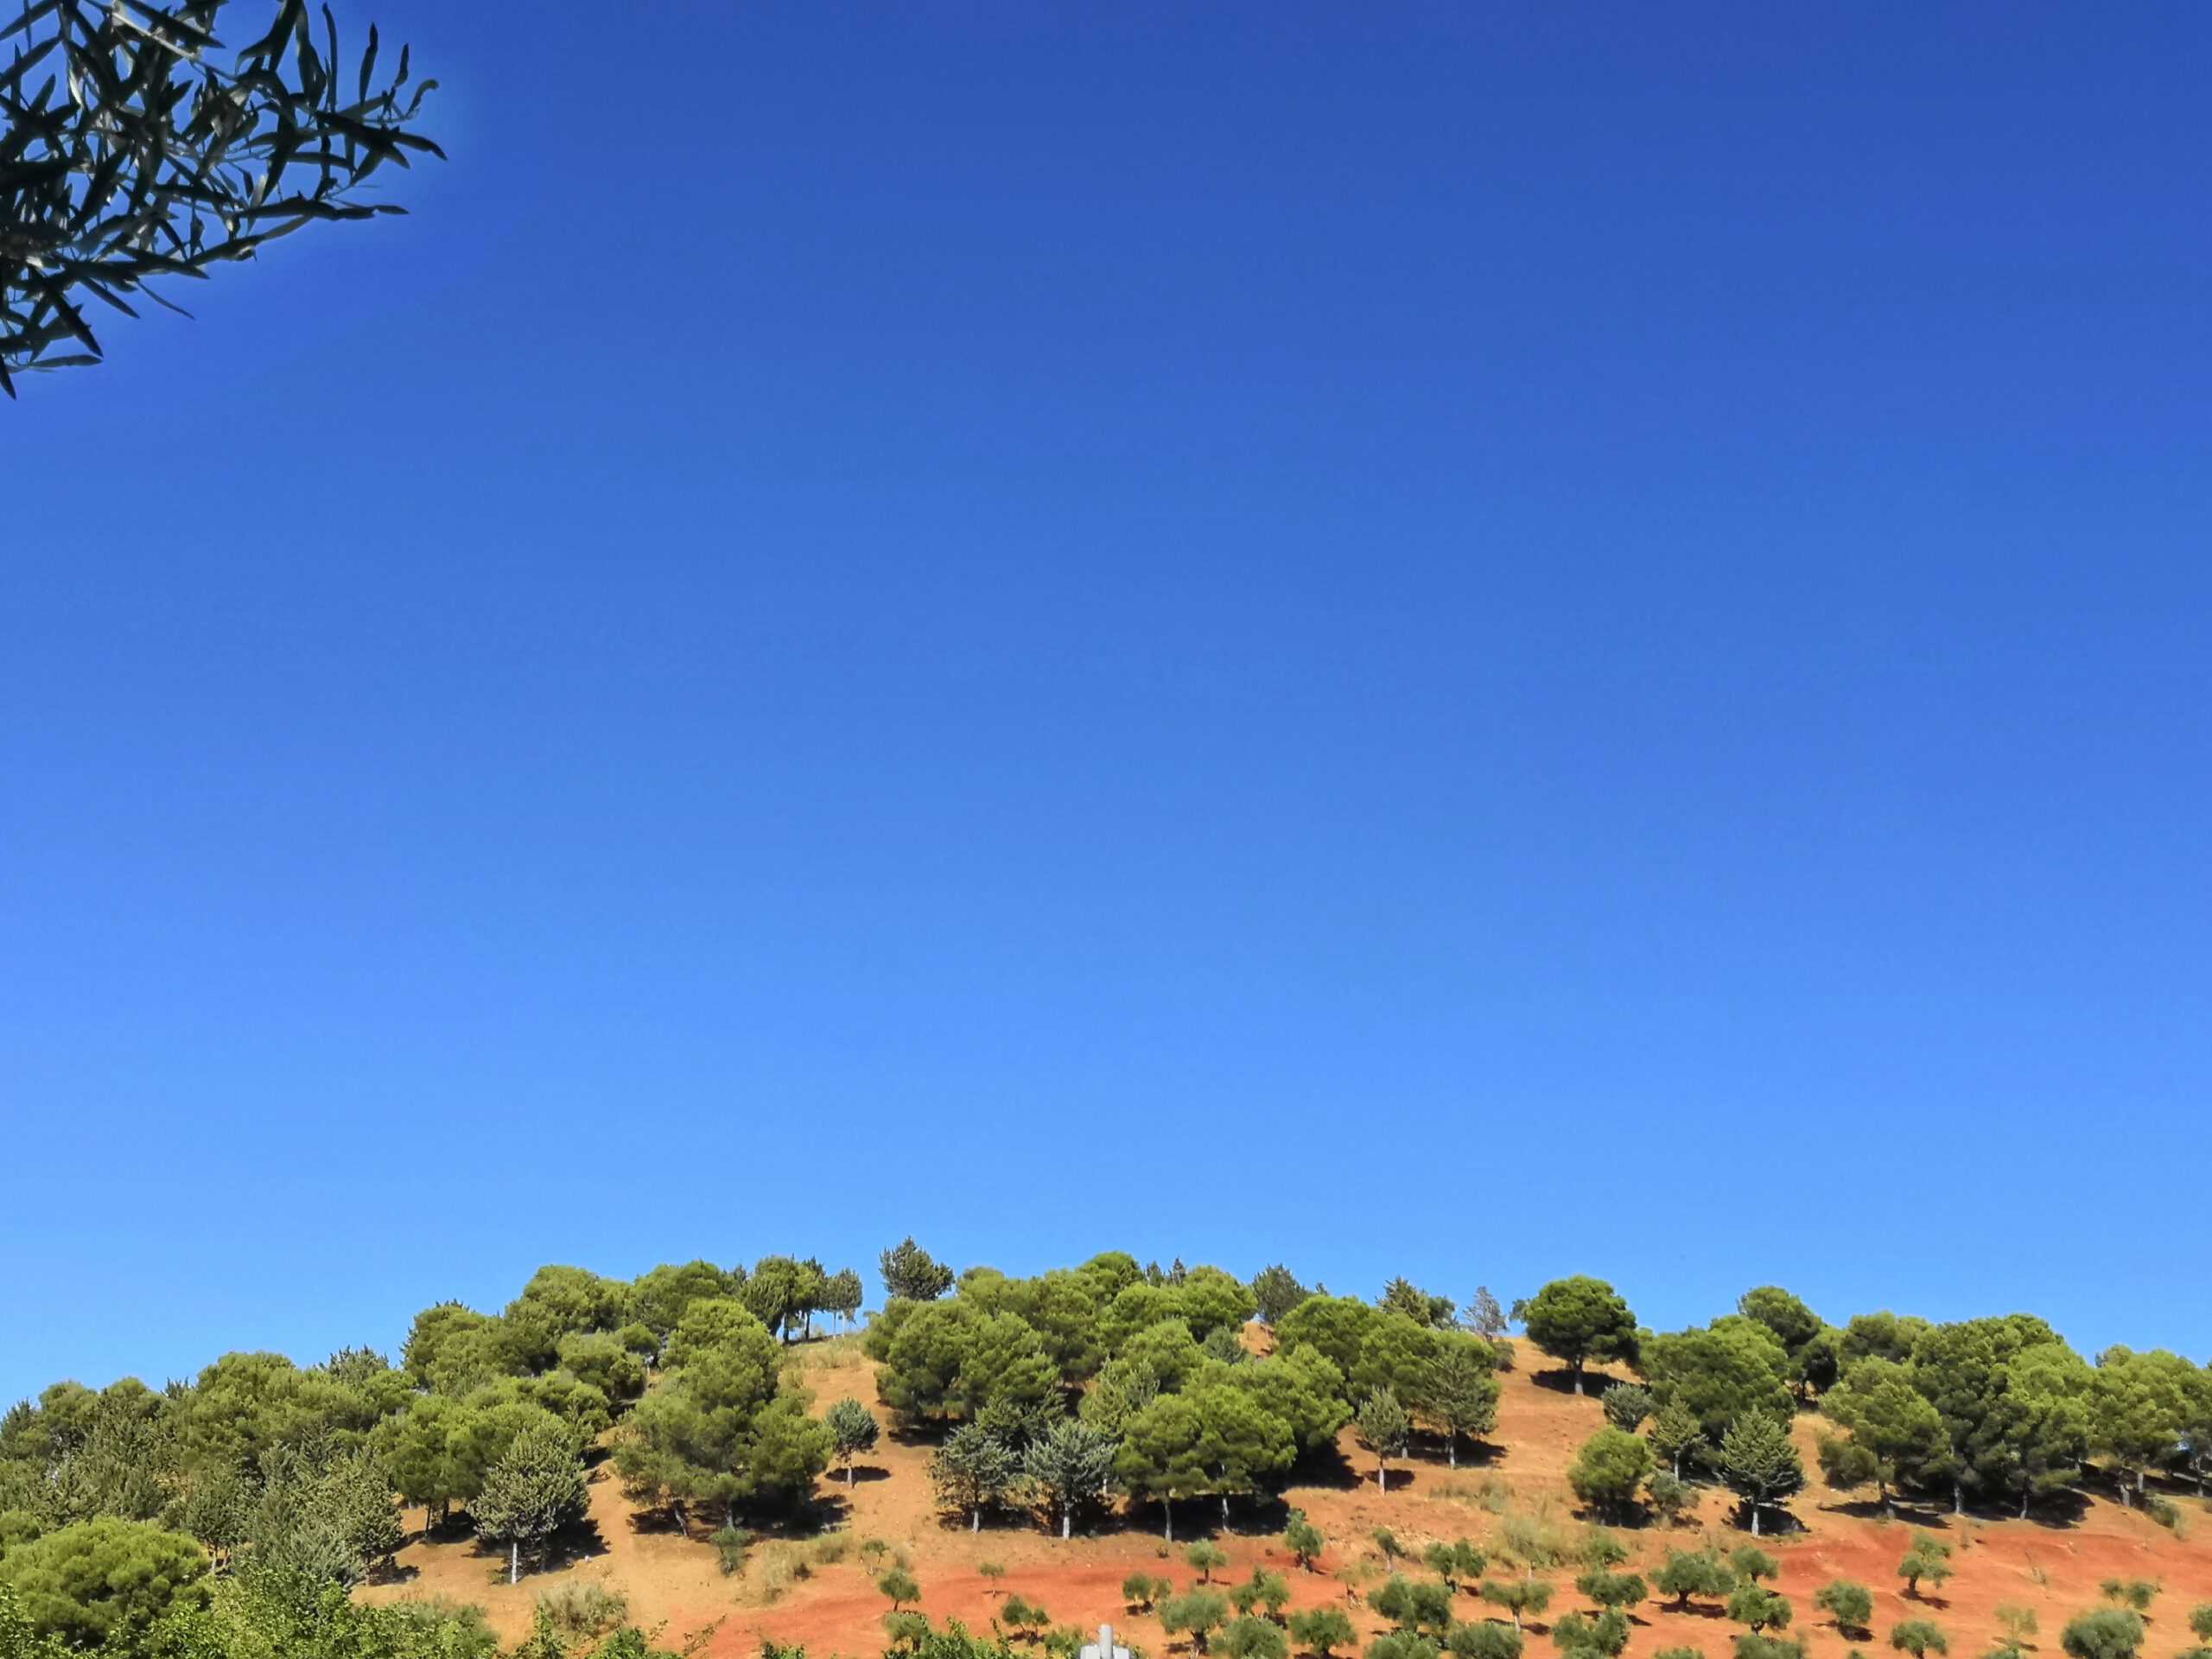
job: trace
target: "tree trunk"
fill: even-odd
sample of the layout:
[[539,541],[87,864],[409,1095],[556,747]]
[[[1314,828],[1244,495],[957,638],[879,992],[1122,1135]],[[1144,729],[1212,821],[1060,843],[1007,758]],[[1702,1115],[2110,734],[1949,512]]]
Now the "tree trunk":
[[1963,1516],[1963,1489],[1962,1479],[1955,1475],[1954,1480],[1955,1507],[1954,1513],[1957,1516]]
[[1573,1382],[1573,1393],[1579,1397],[1585,1394],[1584,1381],[1584,1363],[1580,1358],[1576,1358],[1571,1363],[1571,1369]]
[[1387,1492],[1387,1463],[1378,1459],[1377,1478],[1378,1482],[1378,1491]]
[[519,1537],[510,1539],[510,1571],[509,1584],[512,1585],[518,1582],[519,1570]]
[[1163,1495],[1162,1502],[1164,1520],[1164,1535],[1166,1541],[1172,1544],[1173,1541],[1172,1504],[1172,1498]]
[[1677,1450],[1672,1457],[1674,1478],[1678,1480],[1681,1479],[1681,1471],[1682,1465],[1682,1451]]
[[1456,1471],[1456,1452],[1458,1433],[1456,1430],[1447,1431],[1447,1466]]
[[1225,1532],[1229,1530],[1230,1519],[1230,1503],[1228,1492],[1224,1490],[1219,1496],[1223,1528]]
[[855,1482],[855,1469],[853,1461],[849,1458],[846,1462],[847,1481],[849,1492],[853,1488]]
[[2030,1505],[2030,1491],[2024,1487],[2021,1497],[2018,1518],[2024,1520],[2028,1518]]
[[1878,1498],[1881,1504],[1885,1517],[1894,1518],[1894,1509],[1892,1497],[1885,1479],[1878,1476]]
[[1063,1506],[1061,1518],[1060,1536],[1064,1541],[1071,1538],[1071,1507]]
[[1761,1520],[1760,1505],[1754,1500],[1751,1504],[1751,1535],[1756,1539],[1761,1535]]
[[982,1507],[978,1505],[971,1508],[971,1533],[980,1533]]

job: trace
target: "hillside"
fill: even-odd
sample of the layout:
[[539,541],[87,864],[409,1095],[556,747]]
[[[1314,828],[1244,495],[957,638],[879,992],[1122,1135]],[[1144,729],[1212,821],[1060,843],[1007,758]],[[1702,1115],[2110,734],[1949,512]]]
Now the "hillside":
[[[397,1557],[404,1581],[364,1591],[374,1598],[440,1595],[480,1604],[508,1639],[524,1635],[537,1596],[577,1580],[619,1590],[639,1620],[680,1637],[718,1623],[708,1655],[753,1655],[765,1640],[804,1643],[815,1654],[870,1655],[882,1649],[885,1603],[856,1551],[862,1540],[880,1538],[910,1558],[925,1613],[985,1630],[1008,1595],[1042,1604],[1056,1623],[1089,1629],[1107,1619],[1152,1655],[1188,1645],[1166,1637],[1156,1616],[1127,1609],[1118,1586],[1138,1570],[1189,1584],[1198,1575],[1183,1561],[1183,1544],[1217,1516],[1209,1503],[1190,1503],[1173,1551],[1139,1518],[1063,1542],[1033,1522],[1000,1522],[975,1535],[938,1515],[928,1478],[929,1439],[889,1433],[861,1463],[849,1496],[835,1471],[822,1481],[841,1542],[762,1534],[741,1575],[723,1577],[702,1523],[690,1538],[645,1522],[602,1464],[592,1481],[593,1554],[510,1586],[472,1541],[423,1541],[420,1510],[409,1514],[412,1539]],[[2034,1650],[2055,1656],[2065,1619],[2099,1603],[2105,1579],[2146,1579],[2162,1585],[2144,1652],[2154,1659],[2194,1648],[2187,1610],[2212,1598],[2212,1554],[2202,1508],[2191,1501],[2177,1532],[2099,1496],[2064,1525],[1909,1509],[1884,1521],[1871,1503],[1827,1490],[1814,1458],[1821,1419],[1808,1412],[1794,1426],[1811,1483],[1790,1508],[1799,1529],[1762,1541],[1781,1563],[1779,1582],[1815,1656],[1881,1646],[1901,1619],[1934,1618],[1961,1656],[1983,1654],[1999,1640],[1999,1605],[2032,1608],[2042,1626]],[[1207,1529],[1230,1557],[1217,1581],[1243,1580],[1257,1563],[1287,1574],[1294,1607],[1345,1605],[1364,1639],[1386,1629],[1385,1620],[1347,1599],[1344,1573],[1381,1569],[1370,1533],[1386,1525],[1414,1550],[1428,1541],[1493,1540],[1507,1515],[1549,1520],[1574,1533],[1585,1526],[1565,1476],[1579,1446],[1605,1421],[1596,1393],[1574,1397],[1554,1374],[1523,1366],[1503,1375],[1497,1427],[1484,1456],[1449,1470],[1433,1445],[1395,1467],[1389,1492],[1377,1492],[1369,1459],[1344,1432],[1341,1469],[1302,1468],[1279,1504],[1238,1503],[1231,1532]],[[1681,1645],[1722,1656],[1740,1629],[1706,1605],[1679,1612],[1653,1599],[1635,1609],[1631,1656]],[[1669,1549],[1742,1541],[1729,1493],[1707,1489],[1691,1524],[1621,1529],[1631,1567],[1649,1570]],[[875,1401],[874,1370],[849,1337],[801,1347],[795,1357],[819,1412],[841,1395]],[[1916,1526],[1953,1544],[1955,1576],[1921,1602],[1905,1597],[1895,1567]],[[1815,1589],[1837,1576],[1859,1580],[1875,1591],[1874,1639],[1847,1642],[1811,1604]],[[1317,1571],[1300,1571],[1277,1535],[1287,1509],[1302,1509],[1331,1541]],[[1573,1567],[1560,1570],[1552,1615],[1586,1604],[1572,1589]],[[1533,1620],[1531,1652],[1550,1652]],[[1463,1617],[1479,1617],[1482,1604],[1465,1596]],[[983,1563],[1004,1564],[1004,1577],[984,1577]]]

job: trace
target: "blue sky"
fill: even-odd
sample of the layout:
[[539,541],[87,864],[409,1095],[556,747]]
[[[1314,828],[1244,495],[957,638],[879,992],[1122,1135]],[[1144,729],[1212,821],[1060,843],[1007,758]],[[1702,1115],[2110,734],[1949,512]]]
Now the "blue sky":
[[226,1348],[397,1344],[413,1309],[450,1295],[496,1305],[544,1260],[631,1273],[659,1260],[796,1250],[864,1266],[906,1231],[954,1260],[1033,1269],[1107,1248],[1300,1271],[1370,1295],[1395,1271],[1457,1296],[1596,1270],[1660,1325],[1711,1316],[1753,1282],[1787,1282],[1826,1313],[2041,1311],[2077,1341],[2212,1350],[2196,1185],[2212,1063],[2209,211],[2202,8],[1174,5],[600,6],[348,0],[413,42],[452,161],[395,184],[411,218],[299,237],[187,296],[199,316],[115,326],[107,367],[32,380],[0,420],[0,1103],[11,1176],[0,1216],[0,1397],[66,1376],[183,1375]]

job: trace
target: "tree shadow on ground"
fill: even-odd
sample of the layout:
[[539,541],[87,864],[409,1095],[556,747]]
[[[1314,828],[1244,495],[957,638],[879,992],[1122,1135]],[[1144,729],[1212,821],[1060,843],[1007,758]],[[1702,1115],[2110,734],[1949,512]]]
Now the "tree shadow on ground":
[[[1529,1376],[1535,1386],[1572,1396],[1575,1394],[1573,1371],[1569,1369],[1563,1368],[1531,1371]],[[1583,1375],[1583,1395],[1595,1402],[1605,1390],[1625,1380],[1609,1372],[1586,1369]]]

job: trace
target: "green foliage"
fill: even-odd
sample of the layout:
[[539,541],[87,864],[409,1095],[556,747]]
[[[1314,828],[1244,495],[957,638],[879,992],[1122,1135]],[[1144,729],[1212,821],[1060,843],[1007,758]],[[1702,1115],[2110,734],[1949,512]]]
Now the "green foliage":
[[895,1645],[902,1644],[918,1655],[932,1633],[932,1628],[926,1616],[917,1611],[895,1609],[883,1616],[881,1622],[887,1638]]
[[1726,1612],[1732,1621],[1747,1625],[1754,1634],[1788,1628],[1792,1621],[1795,1611],[1787,1599],[1776,1591],[1762,1584],[1749,1580],[1738,1583],[1726,1601]]
[[1517,1629],[1492,1620],[1456,1623],[1447,1634],[1444,1647],[1457,1659],[1522,1659],[1525,1639]]
[[1317,1656],[1317,1659],[1330,1659],[1338,1650],[1353,1646],[1357,1635],[1348,1616],[1339,1608],[1329,1606],[1292,1614],[1288,1622],[1288,1632],[1301,1649]]
[[1484,1580],[1479,1592],[1484,1601],[1504,1609],[1512,1619],[1516,1630],[1519,1631],[1526,1617],[1541,1616],[1552,1600],[1553,1586],[1535,1578]]
[[1393,1391],[1386,1388],[1370,1395],[1361,1403],[1355,1418],[1356,1434],[1360,1445],[1376,1459],[1378,1486],[1387,1489],[1387,1472],[1389,1461],[1404,1454],[1410,1438],[1412,1425],[1410,1417]]
[[1409,1580],[1395,1573],[1368,1595],[1369,1606],[1401,1630],[1441,1635],[1452,1623],[1452,1595],[1449,1586],[1438,1582]]
[[1277,1263],[1263,1268],[1251,1282],[1258,1318],[1271,1327],[1278,1325],[1284,1317],[1313,1294],[1284,1267]]
[[1696,1489],[1666,1469],[1656,1469],[1646,1481],[1646,1500],[1652,1510],[1663,1521],[1670,1524],[1678,1522],[1694,1508],[1697,1501]]
[[1007,1598],[1001,1610],[1001,1618],[1019,1635],[1033,1639],[1035,1635],[1052,1622],[1052,1616],[1043,1605],[1031,1603],[1018,1594]]
[[1282,1535],[1282,1542],[1300,1567],[1313,1571],[1326,1546],[1326,1539],[1319,1528],[1311,1522],[1303,1510],[1292,1510]]
[[1453,1326],[1458,1311],[1452,1300],[1424,1291],[1401,1275],[1389,1281],[1377,1306],[1382,1311],[1403,1316],[1418,1325],[1441,1329]]
[[1021,1473],[1020,1456],[980,1425],[964,1424],[953,1430],[933,1455],[928,1473],[942,1505],[968,1513],[972,1529],[979,1529],[982,1512],[1005,1503],[1018,1486]]
[[1172,1592],[1173,1586],[1167,1580],[1156,1578],[1141,1570],[1128,1575],[1122,1581],[1121,1589],[1124,1602],[1135,1610],[1150,1612],[1156,1603]]
[[1232,1602],[1240,1614],[1250,1614],[1257,1611],[1270,1618],[1279,1618],[1290,1597],[1289,1586],[1283,1576],[1255,1564],[1249,1579],[1232,1591]]
[[1789,1353],[1765,1324],[1736,1314],[1684,1332],[1649,1337],[1642,1343],[1641,1363],[1655,1401],[1661,1406],[1681,1406],[1697,1420],[1705,1435],[1716,1442],[1743,1419],[1760,1414],[1786,1424],[1793,1416],[1796,1404],[1788,1384]]
[[1650,1588],[1642,1575],[1601,1567],[1593,1567],[1584,1572],[1575,1580],[1578,1591],[1600,1608],[1625,1609],[1643,1601]]
[[1632,1510],[1637,1494],[1654,1466],[1650,1449],[1642,1439],[1618,1427],[1603,1427],[1585,1443],[1567,1472],[1568,1484],[1580,1499],[1616,1519]]
[[832,1403],[823,1417],[836,1455],[846,1469],[849,1486],[852,1484],[854,1461],[858,1456],[873,1449],[878,1442],[881,1426],[873,1412],[855,1398],[846,1396]]
[[1187,1634],[1198,1651],[1207,1650],[1211,1635],[1226,1621],[1230,1611],[1227,1598],[1216,1590],[1195,1587],[1167,1600],[1159,1608],[1159,1618],[1164,1630],[1172,1636],[1178,1633]]
[[1433,1337],[1433,1357],[1420,1390],[1410,1397],[1418,1414],[1446,1436],[1448,1464],[1456,1467],[1459,1441],[1463,1437],[1478,1440],[1495,1431],[1502,1389],[1496,1375],[1497,1353],[1484,1339],[1456,1332],[1442,1332]]
[[1685,1459],[1706,1449],[1707,1443],[1701,1421],[1684,1405],[1676,1401],[1662,1405],[1654,1417],[1649,1438],[1655,1452],[1669,1463],[1673,1474],[1680,1478]]
[[1802,1460],[1782,1421],[1756,1412],[1732,1426],[1720,1445],[1719,1471],[1724,1480],[1744,1501],[1755,1536],[1759,1531],[1762,1509],[1777,1505],[1802,1488],[1806,1479]]
[[1551,1639],[1565,1656],[1594,1655],[1613,1659],[1624,1649],[1631,1630],[1628,1617],[1618,1609],[1610,1608],[1592,1618],[1578,1611],[1570,1611],[1554,1622],[1550,1632]]
[[1447,1586],[1454,1589],[1478,1581],[1488,1566],[1485,1551],[1464,1536],[1450,1543],[1433,1541],[1423,1550],[1423,1563]]
[[2139,1613],[2120,1608],[2106,1608],[2082,1614],[2070,1620],[2062,1631],[2061,1646],[2070,1659],[2133,1659],[2140,1650],[2145,1634],[2145,1623]]
[[1764,1286],[1748,1291],[1738,1300],[1738,1313],[1765,1326],[1793,1357],[1827,1330],[1825,1323],[1798,1297],[1777,1286]]
[[2100,1592],[2108,1601],[2146,1615],[2161,1590],[2161,1586],[2153,1581],[2109,1577],[2101,1581]]
[[1270,1619],[1245,1614],[1226,1624],[1212,1644],[1229,1659],[1287,1659],[1288,1647],[1283,1629]]
[[1721,1601],[1736,1587],[1736,1574],[1713,1549],[1704,1549],[1693,1552],[1670,1549],[1653,1577],[1656,1586],[1661,1593],[1673,1598],[1678,1609],[1687,1609],[1693,1596]]
[[1118,1447],[1113,1439],[1079,1420],[1070,1419],[1058,1424],[1031,1445],[1024,1459],[1023,1471],[1058,1517],[1062,1537],[1071,1535],[1074,1514],[1084,1505],[1103,1502],[1113,1490],[1115,1459]]
[[1540,1350],[1567,1364],[1575,1394],[1584,1393],[1585,1370],[1589,1360],[1635,1359],[1638,1350],[1636,1322],[1625,1301],[1605,1282],[1585,1274],[1548,1282],[1522,1310],[1522,1323],[1528,1337]]
[[1185,1563],[1199,1573],[1201,1584],[1211,1584],[1212,1573],[1228,1565],[1230,1558],[1226,1551],[1210,1541],[1201,1541],[1189,1546],[1184,1553]]
[[1758,1633],[1746,1633],[1736,1637],[1733,1644],[1734,1659],[1807,1659],[1808,1647],[1802,1638],[1788,1638]]
[[1777,1558],[1755,1545],[1746,1543],[1733,1548],[1728,1559],[1729,1568],[1737,1578],[1755,1583],[1774,1579],[1778,1575],[1780,1565]]
[[2196,1605],[2190,1611],[2188,1621],[2190,1629],[2202,1643],[2212,1643],[2212,1601]]
[[709,1542],[715,1551],[720,1572],[725,1576],[734,1576],[742,1572],[752,1541],[752,1535],[743,1529],[726,1524],[710,1535]]
[[471,1501],[470,1514],[480,1538],[510,1546],[510,1579],[518,1576],[519,1554],[524,1548],[539,1548],[562,1529],[582,1519],[589,1503],[586,1477],[576,1446],[565,1433],[549,1424],[524,1430],[486,1475],[482,1491]]
[[880,1274],[887,1297],[899,1300],[925,1303],[933,1301],[952,1287],[955,1276],[951,1269],[938,1263],[909,1236],[899,1244],[883,1251],[880,1259]]
[[1873,1604],[1872,1592],[1864,1585],[1844,1579],[1834,1579],[1821,1587],[1814,1596],[1815,1605],[1830,1615],[1840,1633],[1852,1639],[1864,1639],[1871,1634]]
[[1335,1367],[1341,1376],[1349,1376],[1358,1365],[1368,1332],[1381,1317],[1378,1312],[1356,1299],[1316,1294],[1296,1305],[1275,1325],[1279,1351],[1301,1345],[1309,1346]]
[[0,1582],[10,1589],[22,1617],[39,1636],[51,1635],[78,1647],[96,1647],[111,1636],[141,1629],[174,1607],[189,1609],[206,1605],[208,1558],[194,1541],[156,1526],[105,1516],[70,1524],[9,1549],[0,1560]]
[[893,1566],[876,1580],[876,1588],[891,1602],[894,1611],[919,1599],[921,1592],[920,1587],[910,1571],[904,1567]]
[[1890,1644],[1892,1649],[1911,1654],[1914,1659],[1923,1659],[1928,1653],[1948,1654],[1948,1643],[1946,1635],[1932,1620],[1915,1618],[1900,1622],[1890,1633]]
[[442,154],[415,125],[423,98],[436,83],[417,82],[411,95],[406,49],[389,80],[376,82],[378,42],[372,27],[355,77],[337,61],[334,23],[328,41],[316,40],[305,4],[285,5],[267,31],[222,64],[215,35],[223,0],[179,0],[145,18],[101,0],[60,0],[24,10],[0,77],[0,130],[8,139],[0,175],[0,220],[12,228],[0,248],[0,390],[14,396],[14,373],[98,361],[103,349],[82,315],[93,298],[133,315],[125,296],[138,294],[177,308],[145,285],[161,276],[204,276],[221,263],[253,257],[261,244],[312,221],[364,219],[402,208],[360,198],[364,185],[387,161],[406,167],[410,153]]
[[1649,1419],[1656,1408],[1656,1402],[1649,1389],[1635,1383],[1618,1383],[1605,1389],[1599,1399],[1609,1425],[1632,1433]]
[[1437,1659],[1439,1646],[1433,1639],[1413,1631],[1392,1630],[1379,1636],[1370,1642],[1366,1650],[1367,1659]]
[[1915,1531],[1897,1570],[1906,1581],[1907,1594],[1918,1597],[1923,1581],[1939,1586],[1951,1576],[1951,1545],[1925,1532]]

